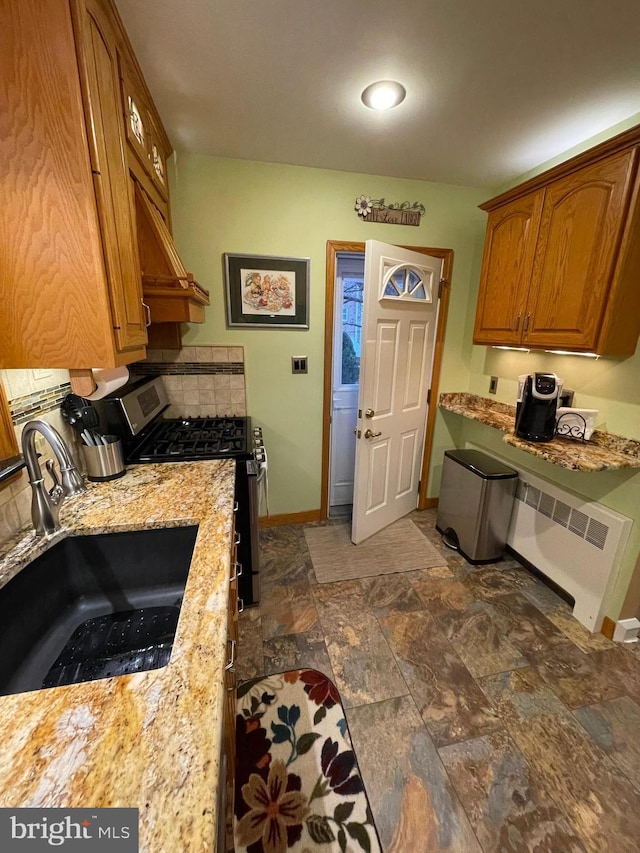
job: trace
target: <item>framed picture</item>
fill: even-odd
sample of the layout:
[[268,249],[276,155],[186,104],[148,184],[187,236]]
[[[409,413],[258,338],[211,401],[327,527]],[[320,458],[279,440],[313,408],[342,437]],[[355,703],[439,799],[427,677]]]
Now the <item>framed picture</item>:
[[235,254],[224,253],[228,327],[274,327],[300,329],[309,329],[309,259]]

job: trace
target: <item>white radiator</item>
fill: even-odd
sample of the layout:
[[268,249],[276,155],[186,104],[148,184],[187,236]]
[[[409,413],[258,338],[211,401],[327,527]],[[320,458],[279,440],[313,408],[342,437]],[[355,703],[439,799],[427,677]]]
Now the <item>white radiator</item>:
[[[575,599],[574,616],[592,632],[599,630],[603,619],[602,603],[610,576],[618,566],[627,542],[632,523],[630,519],[596,502],[587,501],[580,497],[513,465],[511,461],[495,456],[519,472],[519,478],[507,540],[510,547]],[[466,443],[471,447],[487,452],[482,448]]]

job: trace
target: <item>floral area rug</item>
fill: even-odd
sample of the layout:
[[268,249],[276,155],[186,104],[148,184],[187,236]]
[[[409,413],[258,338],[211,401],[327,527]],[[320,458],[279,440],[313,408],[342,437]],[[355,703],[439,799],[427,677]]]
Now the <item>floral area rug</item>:
[[310,853],[314,851],[350,853],[377,853],[381,850],[362,780],[359,773],[338,691],[332,682],[316,670],[303,669],[243,682],[238,687],[236,727],[237,743],[234,827],[236,853]]

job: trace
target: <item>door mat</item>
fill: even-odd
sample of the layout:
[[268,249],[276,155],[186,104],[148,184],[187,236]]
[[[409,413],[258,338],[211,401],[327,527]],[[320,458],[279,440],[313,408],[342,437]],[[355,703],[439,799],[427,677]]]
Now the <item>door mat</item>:
[[367,798],[351,744],[344,712],[336,686],[317,670],[303,669],[243,682],[238,686],[236,728],[236,770],[234,816],[235,853],[279,853],[320,850],[330,853],[361,851],[380,853],[381,849]]
[[446,565],[446,559],[429,541],[410,519],[402,518],[358,545],[352,543],[350,538],[351,524],[339,524],[305,529],[304,533],[318,583],[326,583],[401,572]]

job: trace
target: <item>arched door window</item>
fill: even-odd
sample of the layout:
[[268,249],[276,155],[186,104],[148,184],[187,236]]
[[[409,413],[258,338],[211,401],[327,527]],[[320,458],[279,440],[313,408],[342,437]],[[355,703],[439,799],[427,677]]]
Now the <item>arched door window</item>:
[[428,271],[426,276],[424,271],[408,265],[394,265],[385,271],[382,283],[382,293],[380,299],[399,299],[403,301],[433,302],[433,275]]

